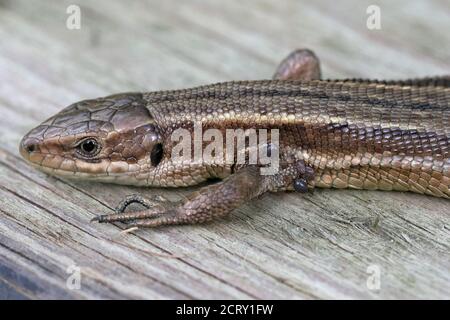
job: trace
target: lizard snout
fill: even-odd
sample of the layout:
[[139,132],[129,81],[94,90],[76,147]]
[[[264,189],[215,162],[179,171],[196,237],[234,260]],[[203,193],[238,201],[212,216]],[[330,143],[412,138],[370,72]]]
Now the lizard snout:
[[36,138],[30,137],[28,135],[24,136],[20,143],[19,148],[20,153],[25,159],[29,160],[31,154],[36,153],[34,152],[39,152],[39,142]]

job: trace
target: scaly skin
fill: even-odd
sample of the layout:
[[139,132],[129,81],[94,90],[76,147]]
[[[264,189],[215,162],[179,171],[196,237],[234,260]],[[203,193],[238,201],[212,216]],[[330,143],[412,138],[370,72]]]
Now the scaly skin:
[[[450,76],[399,81],[347,80],[318,80],[320,76],[319,61],[310,50],[297,50],[285,59],[278,68],[273,80],[228,82],[182,90],[141,93],[127,93],[74,103],[25,135],[20,146],[21,155],[36,167],[51,174],[69,177],[143,186],[177,187],[194,185],[212,178],[223,179],[218,183],[202,188],[182,203],[176,205],[134,196],[127,198],[112,215],[99,216],[94,219],[101,222],[131,221],[130,227],[152,227],[160,225],[203,222],[226,214],[246,201],[268,191],[293,190],[304,192],[315,187],[323,187],[411,191],[450,199],[450,143]],[[217,129],[225,135],[227,129],[278,129],[280,170],[275,175],[260,175],[260,165],[230,163],[183,161],[172,158],[172,133],[181,127],[194,132],[194,121],[201,123],[203,132],[210,128]],[[125,209],[131,202],[139,202],[148,209],[125,214]]]

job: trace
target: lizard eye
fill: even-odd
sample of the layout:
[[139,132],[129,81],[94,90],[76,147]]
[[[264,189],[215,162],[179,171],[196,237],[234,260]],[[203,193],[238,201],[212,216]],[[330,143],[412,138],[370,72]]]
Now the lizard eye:
[[94,139],[93,138],[89,138],[80,142],[77,147],[77,152],[83,156],[86,157],[90,158],[95,156],[96,155],[97,155],[100,150],[100,146],[98,142]]
[[151,164],[155,167],[161,162],[163,154],[163,147],[161,143],[157,143],[153,148],[150,155]]

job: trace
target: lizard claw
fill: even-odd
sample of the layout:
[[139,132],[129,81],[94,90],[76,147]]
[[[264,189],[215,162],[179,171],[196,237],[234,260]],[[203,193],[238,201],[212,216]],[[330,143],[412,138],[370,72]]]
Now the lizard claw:
[[96,216],[90,220],[90,223],[97,222],[101,223],[104,222],[105,218],[108,215],[98,215]]

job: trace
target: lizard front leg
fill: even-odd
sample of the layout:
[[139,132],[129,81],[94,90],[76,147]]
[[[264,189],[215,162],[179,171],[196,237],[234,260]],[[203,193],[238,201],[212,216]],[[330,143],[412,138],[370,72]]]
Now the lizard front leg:
[[218,217],[223,217],[247,201],[260,195],[268,191],[275,191],[284,189],[293,188],[304,193],[304,189],[298,190],[296,184],[300,181],[305,181],[305,183],[313,179],[313,174],[310,168],[304,166],[303,162],[299,162],[295,164],[283,169],[278,174],[265,176],[260,174],[260,169],[255,166],[250,166],[242,168],[232,175],[223,181],[210,186],[205,187],[190,195],[184,202],[177,206],[170,207],[157,205],[146,210],[126,213],[119,213],[108,215],[102,215],[93,219],[93,221],[104,222],[125,222],[133,220],[133,222],[128,225],[130,229],[137,228],[155,227],[163,225],[186,224],[192,224],[206,222]]
[[132,220],[139,220],[129,224],[129,228],[138,227],[154,227],[162,225],[183,224],[191,224],[205,222],[217,217],[223,216],[246,201],[264,192],[263,178],[259,173],[259,168],[255,167],[245,167],[240,170],[223,181],[210,186],[205,187],[190,195],[181,205],[168,208],[158,205],[146,210],[127,213],[120,213],[109,215],[101,215],[92,220],[102,222],[113,222],[117,221],[124,222]]

